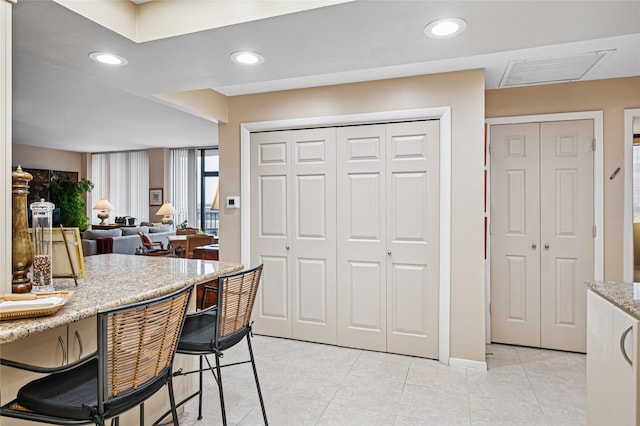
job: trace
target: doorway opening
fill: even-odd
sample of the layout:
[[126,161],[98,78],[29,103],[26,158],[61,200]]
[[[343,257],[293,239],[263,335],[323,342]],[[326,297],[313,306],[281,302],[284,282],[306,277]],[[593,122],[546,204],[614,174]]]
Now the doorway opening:
[[[604,227],[603,218],[603,150],[602,146],[603,134],[603,115],[601,111],[569,113],[516,117],[497,118],[487,119],[487,141],[491,140],[492,126],[533,123],[541,123],[580,120],[592,120],[593,124],[593,202],[593,271],[590,279],[601,280],[603,276],[603,249],[604,245],[603,232]],[[486,342],[490,343],[493,339],[492,332],[492,312],[495,307],[491,307],[492,293],[491,286],[492,280],[491,259],[493,255],[495,234],[492,236],[491,210],[487,209],[487,217],[489,232],[487,232],[487,251],[488,255],[485,261],[486,303]],[[487,206],[491,205],[492,199],[491,182],[498,177],[488,174],[486,188]],[[492,147],[487,143],[487,172],[491,170],[492,153],[495,157]],[[535,250],[536,242],[529,242],[529,250]],[[545,250],[547,245],[543,245],[539,250]]]

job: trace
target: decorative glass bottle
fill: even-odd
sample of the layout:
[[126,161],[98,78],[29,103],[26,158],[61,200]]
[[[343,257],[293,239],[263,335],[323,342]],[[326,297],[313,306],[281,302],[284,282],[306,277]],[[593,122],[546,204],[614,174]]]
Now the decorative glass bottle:
[[42,198],[41,201],[30,204],[32,212],[33,240],[33,246],[34,254],[33,261],[32,292],[43,292],[54,291],[52,271],[52,213],[55,207],[53,203],[46,202]]

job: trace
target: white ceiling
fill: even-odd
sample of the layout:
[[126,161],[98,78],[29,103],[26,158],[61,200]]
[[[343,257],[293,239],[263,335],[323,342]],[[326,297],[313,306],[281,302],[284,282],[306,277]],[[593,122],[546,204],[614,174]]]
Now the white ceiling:
[[[358,1],[138,44],[90,21],[49,0],[19,0],[13,9],[13,91],[13,143],[85,152],[139,149],[154,147],[209,146],[217,144],[216,124],[169,106],[155,98],[153,94],[210,88],[229,96],[252,93],[485,67],[487,89],[497,88],[510,62],[582,54],[595,51],[613,50],[584,76],[582,80],[640,76],[640,1]],[[462,17],[468,22],[467,31],[455,38],[437,40],[423,36],[423,27],[434,19],[448,16]],[[88,53],[105,49],[127,58],[130,63],[126,67],[106,68],[89,60]],[[243,67],[229,61],[229,54],[238,50],[254,50],[266,57],[265,63],[256,67]]]

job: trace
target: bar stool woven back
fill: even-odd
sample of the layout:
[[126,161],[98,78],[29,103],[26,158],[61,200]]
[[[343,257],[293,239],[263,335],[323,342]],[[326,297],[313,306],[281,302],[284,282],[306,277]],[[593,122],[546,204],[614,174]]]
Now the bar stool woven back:
[[[98,348],[96,352],[74,363],[62,367],[46,368],[31,366],[3,359],[2,364],[25,370],[51,374],[28,383],[19,390],[16,399],[0,409],[0,415],[4,416],[60,425],[93,423],[104,426],[106,418],[115,418],[131,408],[140,405],[140,423],[144,424],[143,402],[167,384],[171,407],[175,406],[172,382],[172,368],[178,340],[182,330],[192,286],[155,299],[98,312]],[[172,410],[173,424],[178,424],[177,412]]]
[[99,316],[99,329],[106,334],[99,340],[108,342],[101,355],[105,358],[107,380],[105,392],[108,398],[115,398],[126,392],[134,391],[150,381],[154,380],[171,366],[186,310],[186,302],[189,293],[184,293],[179,297],[169,298],[152,303],[112,311]]
[[[178,406],[183,404],[195,396],[199,396],[199,410],[198,419],[202,419],[203,379],[203,371],[211,371],[217,383],[218,387],[223,425],[227,423],[221,372],[222,367],[247,363],[251,363],[263,417],[264,423],[268,424],[266,412],[258,378],[251,342],[251,316],[263,269],[262,264],[254,268],[231,274],[219,276],[217,289],[205,286],[203,298],[208,290],[217,291],[217,304],[197,312],[188,314],[183,331],[178,344],[177,353],[184,354],[199,355],[200,369],[187,372],[177,371],[174,375],[185,375],[193,373],[199,373],[199,390],[180,402]],[[248,346],[249,360],[236,362],[222,366],[220,361],[225,351],[246,338]],[[215,367],[210,364],[207,355],[215,355]],[[207,368],[203,364],[206,360]]]

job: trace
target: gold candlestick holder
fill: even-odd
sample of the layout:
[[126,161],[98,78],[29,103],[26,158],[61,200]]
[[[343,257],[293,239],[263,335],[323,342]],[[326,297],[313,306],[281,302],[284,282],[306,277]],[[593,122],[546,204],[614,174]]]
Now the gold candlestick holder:
[[22,170],[20,164],[12,174],[12,293],[26,293],[31,291],[32,287],[31,281],[28,274],[33,261],[33,252],[27,220],[27,212],[26,208],[29,185],[28,182],[32,180],[32,175]]

